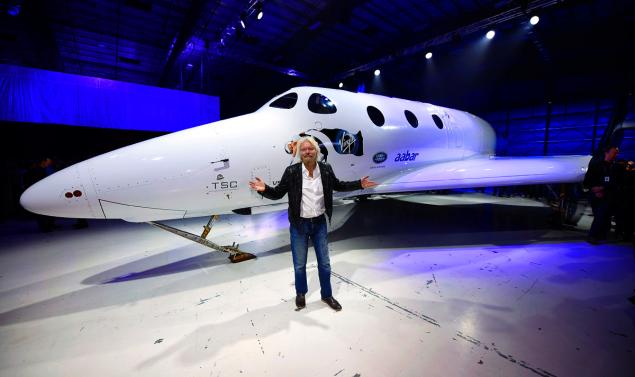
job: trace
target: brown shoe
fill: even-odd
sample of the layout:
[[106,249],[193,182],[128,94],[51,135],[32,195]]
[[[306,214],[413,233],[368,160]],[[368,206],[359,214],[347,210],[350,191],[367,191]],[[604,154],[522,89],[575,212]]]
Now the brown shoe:
[[337,300],[332,297],[328,297],[326,298],[322,298],[322,301],[328,304],[332,309],[336,311],[340,311],[342,308],[342,307]]

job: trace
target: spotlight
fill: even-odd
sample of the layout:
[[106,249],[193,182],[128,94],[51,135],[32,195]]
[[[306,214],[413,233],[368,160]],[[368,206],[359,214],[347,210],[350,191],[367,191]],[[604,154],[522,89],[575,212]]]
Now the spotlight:
[[379,69],[377,69],[374,71],[374,75],[376,76],[379,76],[381,72]]
[[243,29],[246,29],[246,26],[245,21],[247,17],[246,13],[244,12],[242,12],[240,18],[240,24]]
[[487,32],[486,37],[486,38],[490,40],[494,38],[495,34],[495,31],[491,30]]
[[532,25],[536,25],[539,21],[541,19],[537,16],[532,16],[530,19],[530,24]]
[[428,60],[432,58],[432,52],[428,52],[425,54],[425,58],[428,59]]
[[259,20],[262,19],[263,15],[264,15],[263,10],[263,6],[261,1],[260,1],[256,3],[255,8],[254,8],[257,15],[257,19]]
[[19,4],[9,5],[7,12],[10,16],[14,16],[14,17],[19,15],[21,11],[21,5]]
[[344,87],[343,86],[343,82],[340,82],[338,86],[340,88]]

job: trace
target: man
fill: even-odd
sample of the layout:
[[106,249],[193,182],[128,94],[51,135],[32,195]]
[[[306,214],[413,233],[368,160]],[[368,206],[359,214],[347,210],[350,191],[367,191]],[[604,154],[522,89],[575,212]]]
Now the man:
[[307,283],[306,266],[309,238],[313,241],[317,259],[322,301],[328,304],[334,310],[338,311],[342,309],[338,301],[333,297],[330,279],[331,270],[328,250],[326,214],[330,220],[332,213],[332,204],[333,190],[340,191],[350,191],[373,187],[378,184],[369,180],[367,176],[358,181],[345,182],[337,179],[330,165],[318,161],[319,147],[314,137],[308,136],[298,140],[297,146],[301,161],[286,168],[279,184],[275,187],[268,186],[258,177],[249,182],[251,188],[255,190],[268,199],[277,200],[288,194],[289,198],[288,216],[290,224],[290,234],[292,254],[295,274],[296,305],[299,310],[306,306],[305,297],[308,290]]
[[615,232],[617,237],[623,241],[631,241],[635,227],[635,167],[633,161],[615,161],[615,174],[617,190],[616,189],[615,221],[616,225]]
[[584,187],[590,190],[590,200],[594,218],[589,233],[588,241],[592,244],[596,244],[606,239],[611,226],[611,219],[614,211],[615,201],[614,197],[616,188],[613,170],[613,163],[619,152],[619,148],[615,146],[610,145],[604,148],[604,153],[603,157],[594,157],[590,160],[584,180]]

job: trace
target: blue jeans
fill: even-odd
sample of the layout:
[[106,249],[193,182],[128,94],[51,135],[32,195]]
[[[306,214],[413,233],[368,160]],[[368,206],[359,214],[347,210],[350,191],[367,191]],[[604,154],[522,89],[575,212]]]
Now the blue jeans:
[[321,292],[321,298],[332,297],[332,290],[330,281],[331,269],[328,248],[326,216],[322,215],[313,219],[301,219],[299,223],[290,225],[290,237],[295,276],[295,282],[296,294],[306,294],[308,290],[307,282],[306,267],[309,239],[312,240],[316,254]]

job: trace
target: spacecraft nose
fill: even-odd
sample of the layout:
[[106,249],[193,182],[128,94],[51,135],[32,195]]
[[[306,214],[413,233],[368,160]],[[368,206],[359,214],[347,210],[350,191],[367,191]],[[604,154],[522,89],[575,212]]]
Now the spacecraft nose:
[[28,188],[20,197],[20,203],[22,207],[31,212],[39,214],[57,217],[87,218],[104,217],[95,214],[93,210],[95,206],[91,202],[92,193],[87,190],[82,183],[78,169],[71,167],[53,174],[37,182]]
[[33,213],[42,214],[46,214],[47,208],[51,206],[51,205],[44,194],[47,190],[43,186],[40,181],[31,186],[25,191],[23,193],[20,198],[20,203],[23,208]]

